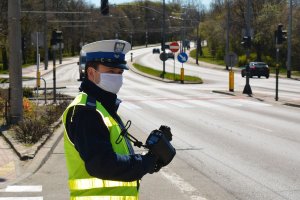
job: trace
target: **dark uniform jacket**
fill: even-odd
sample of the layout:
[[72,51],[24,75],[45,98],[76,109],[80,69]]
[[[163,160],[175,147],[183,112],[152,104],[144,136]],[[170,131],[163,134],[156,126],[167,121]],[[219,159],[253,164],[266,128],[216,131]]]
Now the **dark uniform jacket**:
[[[70,109],[67,115],[67,121],[66,126],[68,135],[70,139],[74,144],[76,149],[85,163],[86,170],[90,175],[101,179],[121,181],[132,181],[140,179],[147,173],[153,173],[155,165],[155,158],[150,154],[142,155],[138,154],[126,155],[119,155],[114,152],[110,140],[109,131],[104,123],[102,118],[94,108],[81,106],[76,106],[75,110]],[[82,83],[80,87],[80,91],[86,92],[88,96],[94,98],[102,104],[110,114],[119,124],[122,123],[116,112],[118,105],[116,105],[117,99],[117,95],[103,90],[92,82],[86,79]]]

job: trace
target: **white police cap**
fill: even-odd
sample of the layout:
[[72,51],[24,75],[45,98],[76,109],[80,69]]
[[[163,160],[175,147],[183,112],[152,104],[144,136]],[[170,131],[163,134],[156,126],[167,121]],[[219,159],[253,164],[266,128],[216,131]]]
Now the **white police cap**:
[[82,47],[82,51],[86,52],[86,62],[92,61],[96,61],[102,63],[106,66],[111,67],[115,67],[123,69],[128,69],[127,64],[126,66],[125,54],[129,51],[131,50],[131,46],[128,42],[121,40],[101,40],[103,41],[99,41],[87,44]]

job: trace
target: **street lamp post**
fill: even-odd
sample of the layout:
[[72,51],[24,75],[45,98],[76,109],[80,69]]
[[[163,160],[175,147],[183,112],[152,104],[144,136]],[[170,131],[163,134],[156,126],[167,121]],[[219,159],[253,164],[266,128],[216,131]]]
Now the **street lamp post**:
[[[163,25],[162,30],[162,48],[164,56],[165,54],[165,0],[163,0],[163,20],[162,27]],[[165,59],[163,59],[163,68],[162,77],[164,80],[165,70]]]

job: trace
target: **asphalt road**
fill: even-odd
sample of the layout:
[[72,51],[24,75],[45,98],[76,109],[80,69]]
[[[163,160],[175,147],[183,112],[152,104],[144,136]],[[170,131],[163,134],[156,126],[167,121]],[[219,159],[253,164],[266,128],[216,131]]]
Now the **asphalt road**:
[[[140,76],[130,71],[125,72],[125,83],[118,96],[123,100],[119,112],[124,119],[133,121],[129,131],[144,142],[152,130],[157,129],[162,124],[170,126],[174,135],[173,143],[177,150],[177,154],[172,163],[158,173],[145,176],[142,181],[140,192],[140,199],[154,200],[161,199],[188,200],[232,200],[236,199],[287,200],[300,200],[300,120],[299,109],[272,103],[261,102],[251,98],[229,96],[210,92],[214,90],[227,88],[228,72],[198,67],[193,67],[186,65],[187,74],[201,75],[206,83],[202,85],[165,83]],[[13,187],[9,192],[0,192],[0,200],[25,199],[19,197],[34,197],[29,200],[53,199],[62,200],[68,198],[67,177],[62,142],[60,142],[56,149],[42,168],[34,175],[17,184],[23,187],[29,191],[16,193]],[[76,81],[78,74],[76,64],[57,69],[59,85],[67,87],[60,91],[75,96],[80,82]],[[288,87],[280,93],[287,98],[299,99],[299,81],[281,79],[282,87]],[[253,91],[262,93],[273,92],[274,77],[269,79],[251,79]],[[140,62],[161,66],[155,54],[142,54],[152,49],[142,49],[133,53],[139,56]],[[236,74],[236,90],[242,90],[244,80]],[[174,71],[171,65],[168,69]],[[144,150],[136,150],[140,152]]]

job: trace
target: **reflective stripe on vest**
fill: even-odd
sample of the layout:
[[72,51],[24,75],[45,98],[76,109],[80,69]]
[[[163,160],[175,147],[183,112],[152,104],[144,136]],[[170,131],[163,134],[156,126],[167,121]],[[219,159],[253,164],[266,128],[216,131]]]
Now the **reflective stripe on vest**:
[[71,197],[70,200],[136,200],[136,198],[131,196],[89,196],[85,197]]
[[118,187],[123,186],[130,187],[132,186],[137,187],[137,183],[136,181],[130,182],[111,181],[104,181],[100,179],[96,178],[90,178],[86,179],[83,179],[69,180],[69,186],[70,190],[83,190],[95,188],[108,187]]
[[[104,180],[100,179],[90,176],[86,170],[84,162],[81,158],[78,152],[75,148],[73,143],[69,139],[66,128],[65,127],[64,138],[64,142],[67,166],[69,174],[69,179],[70,199],[73,200],[138,200],[138,181],[128,182],[116,181]],[[103,106],[98,102],[96,102],[96,109],[101,116],[110,133],[110,140],[114,151],[119,154],[124,155],[129,155],[128,147],[124,139],[120,144],[114,143],[119,136],[121,131],[119,126],[117,122],[113,119]],[[74,107],[73,113],[77,106],[86,106],[87,102],[87,95],[84,93],[80,93],[68,107],[65,111],[63,115],[63,122],[66,126],[67,114],[71,107]]]

